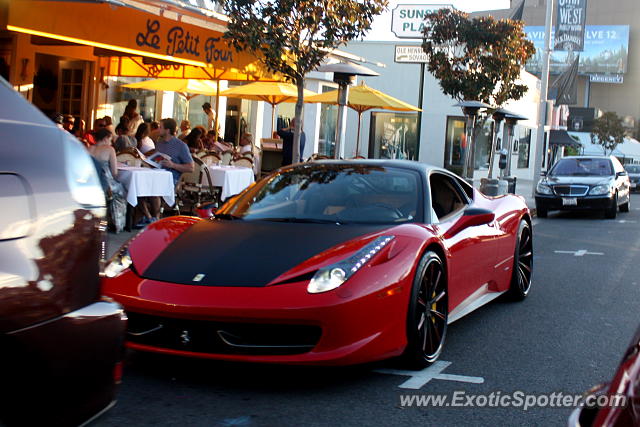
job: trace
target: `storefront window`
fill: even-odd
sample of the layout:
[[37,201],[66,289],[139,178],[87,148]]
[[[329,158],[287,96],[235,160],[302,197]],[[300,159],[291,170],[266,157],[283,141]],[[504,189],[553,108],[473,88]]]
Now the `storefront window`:
[[[324,104],[320,104],[320,123],[318,147],[318,154],[324,155],[329,157],[333,157],[335,149],[335,141],[338,107],[334,105],[322,103]],[[330,86],[322,86],[322,93],[335,90],[335,88]]]
[[[446,169],[458,174],[462,174],[466,144],[466,138],[465,127],[466,119],[463,117],[448,117],[447,122],[444,165]],[[484,170],[488,169],[490,148],[492,139],[493,121],[488,119],[476,132],[474,150],[474,156],[473,160],[475,170],[483,169]]]
[[532,131],[528,128],[520,127],[519,133],[518,146],[518,168],[529,168],[530,148]]
[[369,158],[418,160],[417,121],[417,114],[413,113],[377,113],[373,112],[371,119],[371,126],[369,142]]
[[458,174],[462,174],[464,158],[464,154],[463,150],[466,146],[465,123],[465,117],[447,117],[447,122],[445,146],[444,161],[444,167],[449,170]]
[[151,121],[158,118],[155,117],[156,92],[142,89],[131,89],[122,87],[123,85],[144,80],[143,78],[111,77],[108,82],[109,86],[107,94],[107,105],[102,107],[99,111],[98,116],[106,115],[111,116],[116,126],[124,111],[127,104],[130,99],[136,99],[138,104],[138,111],[146,121]]

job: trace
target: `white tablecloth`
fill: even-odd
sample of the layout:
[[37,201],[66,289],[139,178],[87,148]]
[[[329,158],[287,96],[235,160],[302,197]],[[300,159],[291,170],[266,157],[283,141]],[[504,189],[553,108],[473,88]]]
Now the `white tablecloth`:
[[127,191],[127,202],[133,206],[136,206],[138,202],[137,197],[161,196],[169,206],[173,206],[175,202],[175,192],[173,180],[173,176],[170,171],[166,170],[138,167],[119,166],[118,167],[118,175],[117,179],[122,183]]
[[[221,200],[224,200],[229,197],[239,193],[254,182],[254,174],[252,169],[247,167],[225,166],[209,165],[208,167],[211,177],[213,186],[221,187]],[[203,184],[206,184],[206,177],[203,176]]]

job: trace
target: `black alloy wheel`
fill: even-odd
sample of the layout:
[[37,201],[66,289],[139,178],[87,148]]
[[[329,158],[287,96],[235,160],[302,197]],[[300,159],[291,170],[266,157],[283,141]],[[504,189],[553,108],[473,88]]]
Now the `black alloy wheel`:
[[525,299],[529,293],[532,281],[533,259],[533,243],[531,227],[525,220],[522,220],[519,226],[514,255],[514,262],[511,283],[509,291],[510,296],[515,300],[520,301]]
[[436,361],[442,351],[446,335],[448,318],[448,298],[445,269],[440,258],[435,252],[429,251],[422,258],[418,266],[414,280],[407,318],[407,331],[408,345],[402,357],[406,365],[413,369],[421,369]]

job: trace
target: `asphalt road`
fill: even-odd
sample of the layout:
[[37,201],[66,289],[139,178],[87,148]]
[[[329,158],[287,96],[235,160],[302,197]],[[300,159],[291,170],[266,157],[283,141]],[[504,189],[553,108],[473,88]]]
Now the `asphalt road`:
[[[356,426],[369,425],[392,426],[426,426],[565,425],[572,408],[533,407],[525,411],[523,407],[459,407],[401,407],[400,396],[409,393],[447,396],[448,401],[465,393],[457,402],[466,403],[469,396],[494,393],[503,396],[519,391],[528,394],[580,394],[595,384],[610,379],[639,322],[640,284],[640,207],[613,220],[590,214],[551,213],[548,219],[536,219],[534,226],[534,282],[530,296],[522,303],[496,300],[450,326],[445,349],[440,360],[452,363],[440,373],[465,376],[463,382],[434,378],[417,390],[399,388],[410,376],[377,372],[397,368],[391,362],[348,368],[317,368],[238,364],[164,357],[139,353],[129,353],[117,405],[93,425],[100,426],[148,425],[163,426]],[[573,253],[558,253],[554,251],[578,251]],[[483,398],[473,397],[480,404]]]

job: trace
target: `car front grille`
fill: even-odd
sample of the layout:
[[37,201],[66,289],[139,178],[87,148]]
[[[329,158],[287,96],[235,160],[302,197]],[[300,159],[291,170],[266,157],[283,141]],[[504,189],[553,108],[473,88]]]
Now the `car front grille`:
[[310,351],[319,341],[321,334],[320,326],[304,325],[239,323],[216,322],[212,321],[179,319],[127,312],[128,320],[127,340],[134,343],[169,349],[202,353],[252,355],[285,355],[300,354]]
[[589,190],[589,185],[554,185],[553,188],[555,194],[560,196],[571,197],[585,196]]

